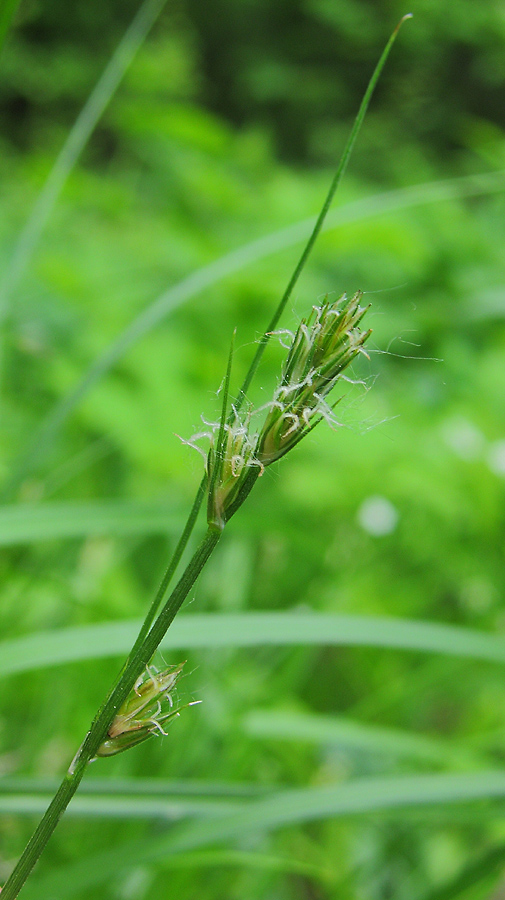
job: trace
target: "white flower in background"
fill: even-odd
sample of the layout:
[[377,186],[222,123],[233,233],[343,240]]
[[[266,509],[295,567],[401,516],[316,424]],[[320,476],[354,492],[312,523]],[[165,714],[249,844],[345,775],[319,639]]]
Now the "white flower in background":
[[488,466],[493,473],[501,477],[505,477],[505,440],[499,440],[490,445],[487,457]]
[[485,443],[485,438],[479,428],[466,418],[458,416],[445,421],[442,427],[442,434],[446,443],[453,451],[457,456],[466,461],[471,461],[480,457],[484,449]]
[[374,495],[365,499],[359,508],[357,515],[358,522],[363,529],[370,534],[376,537],[384,536],[393,532],[396,527],[399,516],[397,510],[389,500],[382,496]]

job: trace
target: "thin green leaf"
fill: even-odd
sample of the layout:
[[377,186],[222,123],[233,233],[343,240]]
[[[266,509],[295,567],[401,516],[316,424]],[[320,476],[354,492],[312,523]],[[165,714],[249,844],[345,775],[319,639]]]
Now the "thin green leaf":
[[[0,285],[0,317],[5,315],[8,300],[25,271],[39,242],[42,232],[64,186],[84,147],[152,26],[164,7],[166,0],[145,0],[142,4],[81,111],[66,140],[48,176],[16,245]],[[0,14],[0,40],[2,20]]]
[[114,873],[125,869],[134,858],[136,863],[163,858],[169,855],[242,839],[252,834],[264,834],[281,827],[290,826],[328,818],[388,813],[417,808],[505,799],[505,773],[500,770],[460,775],[427,775],[360,779],[346,783],[283,791],[263,799],[240,805],[235,812],[189,823],[169,832],[107,851],[29,883],[24,890],[26,900],[43,897],[47,900],[63,900],[74,895],[77,890],[94,887],[113,877]]
[[[231,782],[179,779],[170,780],[155,778],[118,778],[99,777],[85,779],[81,784],[79,793],[88,795],[164,797],[239,799],[256,798],[272,792],[272,788],[258,784],[241,782]],[[53,795],[59,784],[58,779],[47,777],[4,777],[0,778],[0,795],[12,794]]]
[[349,750],[389,756],[395,758],[415,759],[445,765],[468,767],[482,762],[483,757],[456,743],[398,729],[387,729],[346,718],[270,709],[266,710],[252,710],[244,717],[243,726],[248,735],[256,738],[307,742],[325,746],[335,746]]
[[182,513],[176,513],[168,504],[160,502],[120,501],[104,501],[74,502],[53,502],[41,504],[29,504],[9,505],[0,507],[0,546],[5,546],[54,539],[83,537],[95,535],[149,533],[176,533],[182,518]]
[[[231,801],[219,800],[144,797],[134,796],[87,796],[83,794],[77,794],[68,811],[70,816],[82,818],[133,819],[151,819],[175,821],[191,816],[213,816],[232,810],[236,804]],[[33,794],[19,794],[11,793],[3,795],[0,792],[0,815],[43,815],[53,795]]]
[[[209,648],[232,647],[310,645],[381,647],[402,650],[444,654],[497,663],[505,663],[505,640],[501,637],[459,627],[404,619],[299,612],[284,613],[203,614],[182,614],[176,619],[160,645],[162,650],[203,647]],[[0,676],[82,660],[120,656],[127,652],[138,630],[139,622],[132,620],[35,634],[0,643]]]
[[[230,811],[245,800],[258,798],[273,791],[260,785],[239,783],[131,778],[95,778],[85,780],[76,798],[77,802],[71,804],[72,814],[78,817],[141,818],[177,819],[195,815],[219,814]],[[58,786],[58,781],[51,778],[5,777],[0,779],[0,814],[30,815],[43,813]]]

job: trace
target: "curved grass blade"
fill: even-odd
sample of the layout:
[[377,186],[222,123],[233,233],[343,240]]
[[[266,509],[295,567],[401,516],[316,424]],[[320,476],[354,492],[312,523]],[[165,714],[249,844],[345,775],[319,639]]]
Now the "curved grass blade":
[[[67,811],[70,816],[81,818],[101,818],[125,820],[142,819],[153,819],[161,821],[177,821],[192,816],[213,816],[233,811],[237,803],[229,800],[203,799],[100,795],[90,796],[79,792]],[[10,793],[4,794],[0,793],[0,815],[43,815],[51,799],[51,794]]]
[[[99,777],[85,779],[80,786],[80,794],[116,796],[136,796],[210,798],[242,800],[266,795],[272,792],[273,788],[254,783],[242,782],[227,782],[190,779],[169,780],[157,778],[117,778]],[[32,794],[53,794],[59,783],[58,779],[47,777],[36,777],[2,776],[0,780],[0,794]]]
[[[102,778],[86,779],[77,797],[79,802],[70,806],[75,817],[91,817],[127,819],[131,818],[180,819],[190,816],[214,815],[233,810],[240,803],[272,793],[272,788],[246,783],[234,783],[188,780],[174,780],[139,778]],[[58,786],[58,780],[53,778],[13,777],[2,777],[0,781],[0,813],[11,815],[34,815],[44,811]]]
[[176,511],[165,502],[124,501],[109,500],[105,501],[54,502],[39,504],[23,504],[0,507],[0,547],[48,540],[78,538],[96,535],[156,534],[176,534],[183,517],[183,511]]
[[348,718],[272,709],[264,710],[252,710],[244,717],[243,726],[247,734],[254,738],[287,741],[306,742],[323,746],[336,746],[353,754],[357,752],[402,759],[403,758],[466,768],[473,765],[481,765],[485,755],[475,753],[458,743],[404,730],[384,728]]
[[278,828],[338,817],[389,814],[415,808],[442,807],[494,800],[505,800],[505,773],[499,770],[460,775],[446,774],[374,778],[365,778],[341,784],[282,791],[260,800],[240,805],[235,812],[188,823],[178,829],[102,853],[28,884],[24,890],[26,900],[43,897],[47,900],[64,900],[73,896],[78,885],[80,890],[96,886],[113,877],[114,873],[127,867],[132,858],[137,862],[160,859],[166,856],[238,840],[253,834],[265,834]]
[[[166,0],[145,0],[138,11],[77,118],[50,172],[16,244],[0,285],[0,321],[6,314],[8,300],[24,273],[37,246],[46,223],[75,164],[90,136],[152,26],[164,7]],[[3,19],[0,11],[0,43]]]
[[[505,663],[505,640],[501,637],[455,626],[396,618],[297,612],[228,614],[220,613],[179,615],[161,642],[160,649],[221,648],[305,645],[375,647],[429,653],[438,653],[501,664]],[[140,624],[135,620],[63,629],[56,631],[36,634],[0,643],[0,676],[29,671],[70,662],[121,656],[128,652]]]

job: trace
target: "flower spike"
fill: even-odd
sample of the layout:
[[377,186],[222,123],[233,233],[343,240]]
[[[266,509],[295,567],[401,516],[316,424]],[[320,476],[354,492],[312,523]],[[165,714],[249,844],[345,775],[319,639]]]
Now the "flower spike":
[[[172,696],[184,664],[182,663],[159,672],[152,666],[148,666],[145,672],[135,683],[134,687],[114,718],[108,730],[108,736],[99,747],[96,756],[103,757],[114,755],[130,748],[156,734],[166,734],[163,726],[178,716],[181,709],[194,705],[196,701],[174,709]],[[168,705],[168,711],[163,713],[163,708]]]
[[325,302],[320,306],[315,306],[307,320],[302,320],[295,334],[284,365],[280,383],[269,406],[269,412],[260,434],[256,454],[257,460],[266,467],[292,449],[323,418],[329,419],[330,408],[325,399],[343,376],[344,371],[359,353],[364,353],[363,346],[372,330],[361,331],[359,325],[368,308],[359,306],[363,292],[357,292],[350,300],[345,293],[336,303]]

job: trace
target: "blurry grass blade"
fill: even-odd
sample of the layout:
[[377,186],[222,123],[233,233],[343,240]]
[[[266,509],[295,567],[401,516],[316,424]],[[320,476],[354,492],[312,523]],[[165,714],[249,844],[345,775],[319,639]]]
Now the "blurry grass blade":
[[[505,640],[501,637],[459,627],[404,619],[313,613],[284,613],[204,614],[182,614],[176,619],[160,645],[161,649],[174,649],[234,647],[310,645],[375,647],[443,654],[505,664]],[[136,635],[140,623],[135,620],[72,628],[32,635],[0,643],[0,676],[82,660],[120,656],[127,653]]]
[[[309,218],[244,245],[196,271],[164,292],[142,311],[94,362],[74,389],[56,405],[42,423],[17,463],[15,470],[2,493],[9,495],[43,458],[64,423],[85,397],[107,372],[143,337],[179,306],[228,277],[281,251],[306,240],[316,220]],[[327,231],[370,218],[417,206],[504,191],[505,187],[505,171],[431,182],[381,193],[352,202],[329,213],[320,231]]]
[[461,765],[465,767],[482,762],[482,758],[459,744],[397,729],[387,729],[346,718],[270,709],[266,710],[252,710],[245,716],[244,725],[246,733],[257,738],[306,742],[327,746],[336,746],[343,749],[396,758],[414,759],[447,765]]
[[[80,786],[79,795],[106,795],[176,797],[241,799],[256,798],[272,792],[272,788],[249,782],[231,782],[179,779],[169,780],[157,778],[99,777],[85,779]],[[58,786],[59,780],[51,777],[37,777],[1,776],[0,781],[0,795],[14,794],[25,795],[53,794]]]
[[212,823],[198,822],[165,842],[168,850],[188,849],[257,832],[261,833],[282,826],[338,816],[366,814],[399,808],[460,803],[505,798],[505,771],[491,771],[477,773],[424,775],[391,777],[363,778],[335,785],[329,784],[313,787],[282,791],[265,798],[242,805],[239,811],[222,817]]
[[335,880],[335,874],[312,863],[290,857],[283,857],[265,853],[225,850],[212,850],[199,852],[183,853],[164,858],[160,862],[163,869],[169,869],[186,867],[190,868],[216,866],[238,866],[249,869],[261,869],[269,871],[303,875],[309,878],[315,878],[324,882]]
[[[91,796],[79,793],[69,806],[68,815],[81,818],[134,819],[150,819],[175,821],[191,816],[215,815],[233,811],[237,801],[202,799],[161,798],[136,796],[115,796],[99,795]],[[45,812],[52,795],[16,793],[0,794],[0,815],[41,815]]]
[[16,10],[19,5],[20,0],[0,0],[0,53],[1,51],[8,31]]
[[63,900],[75,896],[76,891],[96,886],[110,879],[133,859],[137,862],[166,858],[167,854],[183,852],[241,839],[253,834],[264,834],[281,827],[346,816],[378,815],[415,808],[436,807],[505,798],[505,773],[500,770],[460,775],[445,774],[374,778],[365,778],[336,785],[326,784],[321,786],[277,792],[266,798],[240,805],[233,813],[197,820],[160,835],[151,834],[147,840],[133,842],[84,860],[43,878],[33,880],[24,889],[25,899]]
[[[194,815],[216,814],[234,810],[238,804],[250,798],[255,799],[271,792],[260,785],[241,783],[234,783],[136,778],[102,778],[84,780],[75,802],[70,807],[76,816],[81,817],[177,819]],[[58,785],[58,780],[50,778],[9,778],[1,777],[0,782],[0,814],[33,815],[44,811]]]
[[[6,306],[11,294],[27,268],[48,219],[70,173],[102,114],[118,87],[126,71],[165,4],[166,0],[145,0],[141,6],[80,113],[63,146],[36,201],[30,216],[18,240],[0,286],[0,318],[6,314]],[[0,43],[3,20],[0,9]]]
[[120,534],[176,533],[182,519],[182,513],[176,513],[165,503],[109,500],[109,501],[52,502],[41,504],[27,504],[11,505],[0,507],[0,546],[4,546],[65,538],[85,537],[95,535]]

